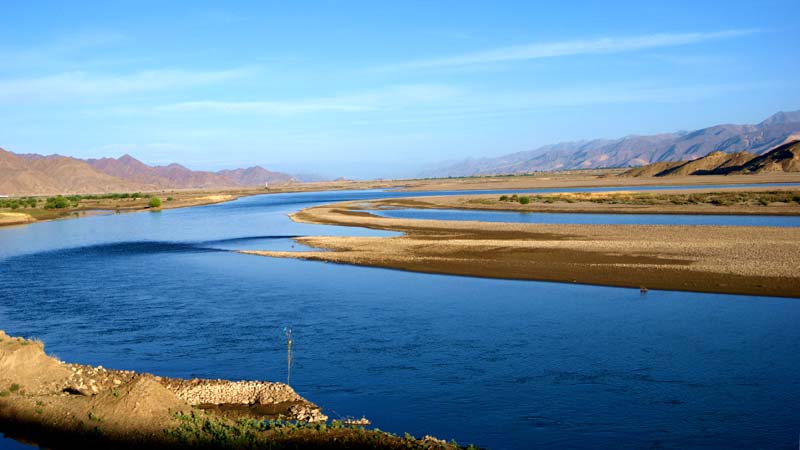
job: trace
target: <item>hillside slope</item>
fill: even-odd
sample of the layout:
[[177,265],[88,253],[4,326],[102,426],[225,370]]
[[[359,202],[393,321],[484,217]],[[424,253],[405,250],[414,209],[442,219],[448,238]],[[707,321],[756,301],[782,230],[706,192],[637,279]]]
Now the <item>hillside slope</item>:
[[779,146],[760,156],[745,152],[730,154],[722,152],[715,152],[695,160],[669,163],[656,163],[626,171],[619,175],[625,177],[654,177],[701,175],[735,175],[761,173],[790,172],[800,172],[800,141],[793,141]]
[[28,195],[78,194],[109,192],[126,192],[165,189],[215,189],[262,186],[267,182],[271,184],[282,184],[294,181],[293,177],[287,174],[269,171],[259,166],[244,169],[226,170],[218,172],[196,171],[176,163],[163,166],[150,166],[127,154],[119,158],[105,158],[84,160],[60,155],[16,154],[0,148],[0,195],[22,196]]
[[0,194],[7,195],[42,195],[60,193],[81,193],[140,190],[148,187],[102,173],[81,160],[64,156],[18,155],[0,149]]
[[555,144],[529,151],[519,152],[494,158],[469,159],[433,168],[423,173],[422,177],[438,177],[528,173],[538,171],[581,169],[603,167],[621,167],[640,166],[658,162],[687,160],[696,159],[717,151],[728,153],[746,152],[760,154],[800,134],[800,111],[776,113],[758,124],[752,125],[722,124],[690,132],[671,133],[648,136],[630,136],[611,140],[603,139]]

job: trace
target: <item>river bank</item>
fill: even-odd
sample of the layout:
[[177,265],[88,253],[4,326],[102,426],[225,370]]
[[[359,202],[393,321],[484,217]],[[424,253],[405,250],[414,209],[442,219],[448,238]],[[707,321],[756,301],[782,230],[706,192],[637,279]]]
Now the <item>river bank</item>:
[[298,395],[291,387],[283,383],[197,379],[188,380],[63,362],[44,353],[44,343],[10,336],[0,330],[0,431],[15,438],[52,448],[93,447],[99,445],[119,447],[182,448],[188,445],[201,448],[298,448],[306,446],[313,448],[357,448],[371,442],[375,448],[456,448],[434,438],[402,439],[381,432],[350,427],[342,422],[333,422],[330,429],[319,407]]
[[[600,169],[583,171],[549,172],[526,175],[469,177],[439,179],[359,180],[345,180],[278,185],[267,190],[263,188],[164,190],[155,192],[139,193],[139,197],[133,197],[129,194],[99,199],[103,196],[86,196],[76,203],[72,202],[64,207],[47,209],[38,205],[33,208],[23,206],[15,209],[0,208],[0,227],[31,224],[40,221],[82,217],[89,215],[173,209],[221,203],[255,195],[323,191],[383,189],[395,189],[409,192],[459,190],[506,190],[617,187],[624,189],[646,186],[694,185],[701,189],[706,185],[762,184],[779,183],[800,183],[800,173],[781,173],[754,175],[722,176],[692,176],[661,178],[635,178],[618,176],[622,169]],[[154,208],[149,205],[150,197],[158,197],[161,201],[161,206]],[[481,205],[468,204],[461,207],[482,209]],[[40,204],[44,201],[44,197],[37,197]]]
[[[402,219],[379,217],[365,210],[395,205],[398,199],[368,202],[347,202],[308,208],[290,216],[296,222],[370,228],[404,233],[397,237],[353,237],[321,236],[296,238],[298,242],[324,251],[285,252],[277,251],[242,251],[254,255],[306,259],[434,273],[497,278],[539,280],[640,288],[795,297],[800,297],[800,277],[795,271],[800,264],[800,230],[792,228],[723,226],[606,225],[555,225]],[[416,209],[430,199],[405,199],[406,204],[411,201]]]
[[759,215],[792,216],[800,215],[800,190],[795,186],[752,187],[745,190],[733,186],[721,188],[716,186],[713,190],[700,187],[692,189],[648,191],[625,190],[604,192],[579,192],[536,194],[519,193],[511,195],[486,194],[399,198],[374,201],[369,204],[370,209],[412,208],[417,209],[447,209],[555,213],[618,214],[724,215]]

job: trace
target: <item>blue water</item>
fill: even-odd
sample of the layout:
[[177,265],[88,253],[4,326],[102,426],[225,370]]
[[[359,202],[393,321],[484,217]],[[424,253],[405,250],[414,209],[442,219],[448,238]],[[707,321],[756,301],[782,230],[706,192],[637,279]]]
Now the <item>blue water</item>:
[[370,214],[393,218],[416,219],[496,222],[534,223],[545,224],[641,224],[664,225],[720,225],[796,227],[800,226],[800,216],[762,216],[740,215],[689,215],[643,214],[548,213],[501,211],[478,210],[430,209],[386,209],[382,210],[370,210]]
[[300,249],[288,236],[323,234],[387,235],[376,231],[292,223],[285,214],[310,205],[332,201],[409,195],[405,193],[338,192],[258,196],[218,205],[160,212],[89,217],[0,230],[0,328],[12,334],[44,339],[50,352],[65,360],[184,377],[282,380],[286,376],[283,328],[288,325],[294,329],[292,385],[302,395],[323,406],[331,417],[366,415],[379,428],[399,433],[428,434],[497,449],[561,448],[795,448],[800,427],[800,326],[800,301],[792,299],[655,291],[642,295],[636,290],[582,285],[445,276],[236,254],[230,249]]

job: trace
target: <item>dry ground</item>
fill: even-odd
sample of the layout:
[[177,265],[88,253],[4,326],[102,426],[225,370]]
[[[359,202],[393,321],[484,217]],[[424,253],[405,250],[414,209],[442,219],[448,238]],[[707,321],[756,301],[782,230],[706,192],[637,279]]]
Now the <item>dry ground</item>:
[[[551,225],[397,219],[379,217],[360,210],[399,202],[395,199],[367,204],[363,202],[348,202],[305,209],[291,216],[297,222],[364,227],[405,233],[398,237],[306,237],[296,239],[303,244],[331,251],[307,252],[244,251],[250,254],[307,259],[437,273],[500,278],[558,281],[629,287],[761,295],[800,297],[800,228],[754,227],[613,225]],[[406,199],[407,206],[422,207],[429,201],[448,200],[442,198]]]

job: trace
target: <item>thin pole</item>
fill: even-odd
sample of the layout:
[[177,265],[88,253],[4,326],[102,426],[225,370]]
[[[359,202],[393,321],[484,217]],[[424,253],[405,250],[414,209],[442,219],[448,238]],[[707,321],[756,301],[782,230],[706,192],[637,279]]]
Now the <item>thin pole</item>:
[[292,362],[292,331],[290,327],[286,327],[285,330],[287,341],[287,385],[290,385],[291,370]]

